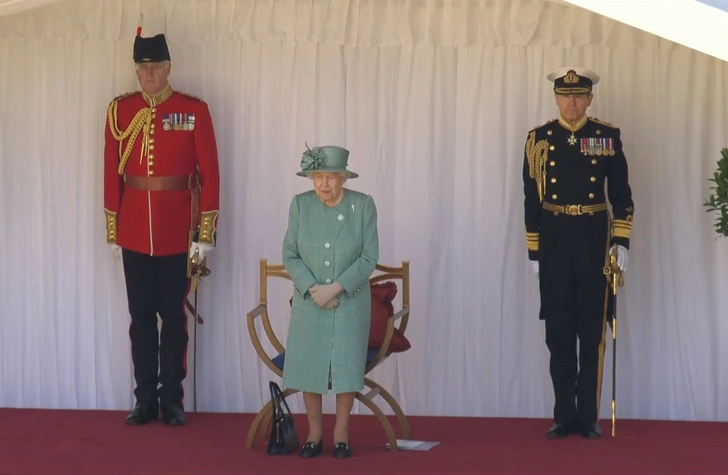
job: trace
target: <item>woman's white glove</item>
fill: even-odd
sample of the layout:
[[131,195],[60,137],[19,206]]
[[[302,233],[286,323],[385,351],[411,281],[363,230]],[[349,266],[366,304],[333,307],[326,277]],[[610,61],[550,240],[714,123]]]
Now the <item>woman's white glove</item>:
[[539,277],[539,262],[537,261],[530,261],[534,275],[538,280]]
[[334,283],[325,285],[314,285],[309,289],[312,299],[319,307],[323,307],[335,297],[342,292],[343,288],[341,284],[335,281]]

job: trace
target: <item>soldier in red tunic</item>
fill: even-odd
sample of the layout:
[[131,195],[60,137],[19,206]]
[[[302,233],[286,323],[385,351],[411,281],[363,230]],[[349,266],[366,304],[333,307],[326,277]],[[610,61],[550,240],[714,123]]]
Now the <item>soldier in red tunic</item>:
[[[115,252],[122,255],[131,323],[129,332],[134,369],[136,406],[126,419],[128,424],[137,425],[157,419],[160,409],[166,425],[181,425],[185,423],[182,382],[186,376],[187,320],[184,306],[190,287],[190,260],[193,255],[202,263],[215,245],[219,205],[219,173],[216,141],[210,112],[206,103],[200,99],[173,90],[168,83],[171,61],[165,37],[161,34],[150,38],[142,38],[140,27],[135,38],[133,57],[142,91],[120,95],[109,104],[105,128],[104,175],[104,203],[106,218],[107,241]],[[161,342],[157,324],[157,313],[162,321]]]

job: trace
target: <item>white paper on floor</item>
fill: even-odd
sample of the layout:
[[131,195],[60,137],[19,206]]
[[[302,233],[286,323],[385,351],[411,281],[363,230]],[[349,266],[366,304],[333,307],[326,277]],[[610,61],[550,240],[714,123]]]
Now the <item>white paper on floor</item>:
[[[440,444],[437,442],[431,442],[411,440],[397,439],[397,444],[398,450],[428,451],[432,448]],[[386,442],[385,447],[389,449],[390,444]]]

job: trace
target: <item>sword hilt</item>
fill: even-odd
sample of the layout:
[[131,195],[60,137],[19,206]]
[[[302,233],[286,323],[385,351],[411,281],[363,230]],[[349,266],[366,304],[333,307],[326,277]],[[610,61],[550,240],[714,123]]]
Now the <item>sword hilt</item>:
[[199,248],[196,248],[194,253],[191,259],[191,276],[204,277],[210,275],[211,271],[205,264],[206,263],[206,259],[200,262],[199,255]]
[[606,274],[609,282],[610,282],[615,296],[617,292],[617,287],[624,287],[624,280],[623,273],[618,264],[616,255],[617,251],[617,247],[616,245],[612,247],[609,253],[609,265],[604,267],[604,274]]
[[200,279],[207,276],[211,273],[210,269],[205,266],[206,259],[200,262],[199,255],[199,248],[196,248],[190,260],[190,278],[192,279],[191,286],[191,290],[195,296],[195,303],[193,307],[194,318],[196,323],[204,324],[204,320],[197,313],[197,291]]

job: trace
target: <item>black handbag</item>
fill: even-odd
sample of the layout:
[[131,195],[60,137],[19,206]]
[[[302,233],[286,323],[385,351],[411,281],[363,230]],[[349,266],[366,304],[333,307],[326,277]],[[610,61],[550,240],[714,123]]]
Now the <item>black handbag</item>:
[[270,455],[285,455],[297,449],[299,445],[299,442],[292,414],[277,383],[270,381],[270,387],[271,399],[273,414],[268,446],[266,451]]

